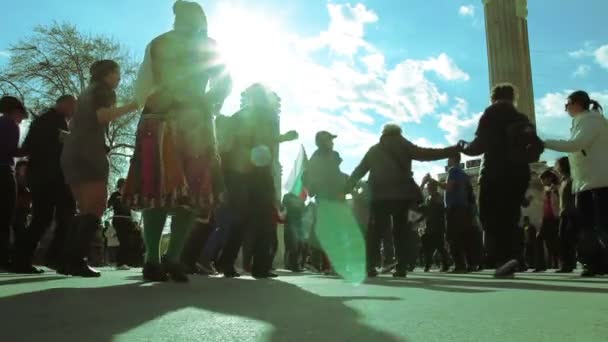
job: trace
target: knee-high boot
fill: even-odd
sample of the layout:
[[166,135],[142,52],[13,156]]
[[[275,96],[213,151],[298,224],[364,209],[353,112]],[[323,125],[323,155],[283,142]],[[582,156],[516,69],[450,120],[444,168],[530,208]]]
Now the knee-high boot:
[[88,277],[98,277],[102,274],[96,270],[90,267],[87,262],[86,257],[90,249],[91,243],[97,232],[100,228],[100,219],[94,215],[82,215],[76,221],[75,228],[69,241],[70,241],[71,245],[67,246],[67,254],[68,258],[66,268],[67,274],[75,276]]

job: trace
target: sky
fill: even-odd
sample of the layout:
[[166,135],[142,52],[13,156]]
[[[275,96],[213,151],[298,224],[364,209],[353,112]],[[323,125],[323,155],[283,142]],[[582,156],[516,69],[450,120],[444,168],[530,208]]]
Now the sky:
[[[337,133],[336,148],[344,158],[342,170],[350,174],[369,147],[378,141],[380,130],[385,123],[394,122],[401,125],[407,138],[422,146],[437,147],[456,143],[459,139],[472,140],[479,115],[488,104],[489,84],[482,0],[377,0],[348,2],[311,0],[227,0],[215,1],[200,1],[209,17],[209,33],[219,44],[235,82],[235,87],[222,112],[229,115],[237,110],[241,91],[250,84],[260,81],[269,84],[282,98],[281,124],[284,131],[295,128],[300,134],[300,141],[283,144],[281,148],[281,159],[286,177],[302,143],[310,156],[314,149],[314,133],[322,129]],[[566,96],[572,90],[583,89],[608,107],[608,29],[604,28],[608,0],[530,0],[528,22],[537,123],[542,138],[565,138],[569,136],[570,120],[563,110]],[[149,40],[171,28],[172,23],[171,0],[22,0],[8,2],[9,15],[0,20],[0,65],[6,64],[10,56],[7,50],[11,44],[28,37],[34,26],[55,21],[73,23],[83,32],[108,35],[118,40],[140,61]],[[415,175],[418,180],[428,173],[442,173],[444,162],[414,164]],[[546,154],[550,164],[557,154]]]

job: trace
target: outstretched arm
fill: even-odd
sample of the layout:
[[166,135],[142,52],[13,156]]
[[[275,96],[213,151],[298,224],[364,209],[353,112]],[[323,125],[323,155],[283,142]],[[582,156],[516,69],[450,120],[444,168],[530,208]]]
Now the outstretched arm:
[[345,189],[345,193],[351,193],[354,187],[370,170],[369,163],[368,161],[369,157],[368,158],[369,151],[364,157],[360,163],[355,169],[351,175],[346,182]]
[[482,116],[479,121],[477,130],[473,141],[469,143],[465,143],[464,141],[459,142],[459,146],[464,154],[470,156],[478,156],[485,153],[487,148],[489,134],[490,134],[488,125],[487,112],[485,112]]
[[299,135],[297,131],[293,130],[290,131],[284,134],[280,135],[278,142],[280,143],[292,141],[297,140],[299,137]]
[[586,154],[585,149],[587,149],[600,132],[601,126],[597,125],[591,120],[583,120],[575,127],[571,140],[549,140],[545,141],[545,147],[552,150],[569,153],[581,151]]
[[453,146],[439,149],[429,148],[424,148],[410,143],[409,149],[412,159],[419,161],[434,161],[439,160],[446,159],[458,153],[458,146]]

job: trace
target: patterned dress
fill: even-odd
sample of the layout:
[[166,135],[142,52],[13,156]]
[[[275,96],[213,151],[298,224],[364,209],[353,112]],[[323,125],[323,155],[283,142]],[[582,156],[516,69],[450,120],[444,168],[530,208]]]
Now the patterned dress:
[[[180,207],[208,210],[214,201],[214,196],[223,191],[216,146],[213,118],[214,112],[221,104],[229,92],[230,80],[219,60],[214,41],[202,33],[198,34],[176,31],[171,31],[153,40],[147,49],[145,58],[136,82],[136,98],[146,104],[138,126],[135,151],[127,179],[124,198],[134,209],[159,208],[170,209]],[[210,91],[204,93],[209,81],[213,81]]]

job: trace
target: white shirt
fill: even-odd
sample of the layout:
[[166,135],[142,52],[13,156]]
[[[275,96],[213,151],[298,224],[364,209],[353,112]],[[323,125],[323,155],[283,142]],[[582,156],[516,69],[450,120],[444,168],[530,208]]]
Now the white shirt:
[[571,174],[573,182],[572,189],[574,193],[601,188],[608,187],[608,122],[602,114],[596,111],[588,111],[577,116],[573,120],[570,140],[549,140],[545,141],[545,147],[552,150],[569,153],[569,160],[571,168]]

